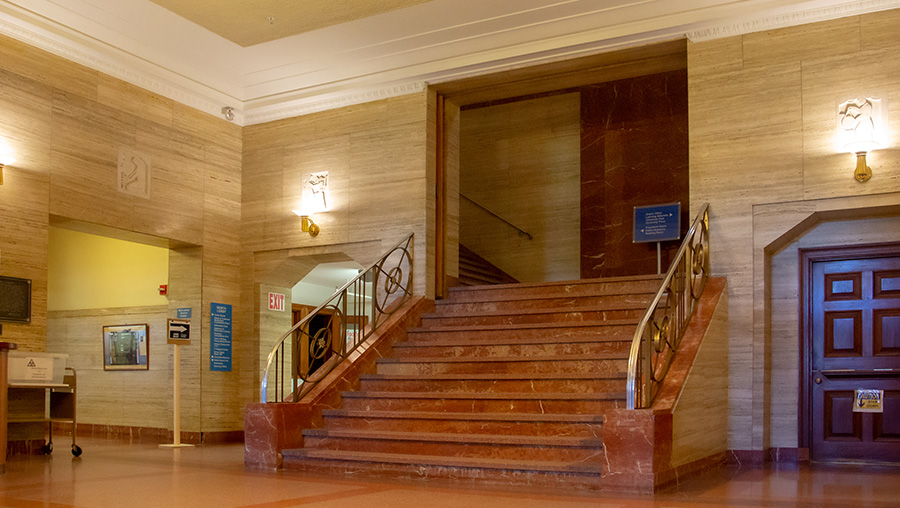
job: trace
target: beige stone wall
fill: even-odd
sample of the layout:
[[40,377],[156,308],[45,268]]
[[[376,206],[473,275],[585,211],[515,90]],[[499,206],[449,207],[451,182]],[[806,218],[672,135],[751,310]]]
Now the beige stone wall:
[[[247,355],[258,364],[244,382],[258,401],[259,372],[266,367],[261,364],[274,340],[288,329],[274,331],[260,305],[261,283],[290,288],[318,263],[352,259],[366,267],[411,232],[415,234],[414,251],[415,294],[433,296],[434,266],[434,171],[435,93],[426,91],[418,93],[244,128],[243,177],[243,259],[249,269],[244,271],[242,304],[244,320],[253,324],[253,351]],[[301,231],[300,220],[291,210],[300,208],[303,175],[327,170],[329,181],[328,210],[313,216],[322,229],[317,238]]]
[[460,193],[533,235],[533,241],[518,235],[517,231],[461,196],[459,200],[460,214],[459,242],[522,282],[580,279],[580,188],[580,94],[568,94],[462,111],[460,126]]
[[[688,45],[690,127],[691,201],[693,208],[710,201],[713,274],[728,276],[730,336],[730,449],[761,450],[771,446],[792,446],[797,434],[795,417],[786,408],[796,401],[796,382],[788,387],[774,384],[798,373],[799,364],[778,357],[774,344],[792,340],[767,330],[767,316],[774,304],[772,275],[766,272],[773,244],[796,235],[795,226],[816,217],[816,213],[871,215],[891,213],[872,209],[897,203],[900,179],[900,61],[895,56],[900,47],[900,11],[890,11]],[[853,180],[854,156],[834,151],[837,102],[860,93],[886,94],[892,121],[892,147],[872,153],[869,161],[876,176],[864,185]],[[799,280],[778,280],[781,295],[798,292]],[[823,237],[823,243],[841,243],[844,236]],[[880,241],[883,236],[876,232],[866,240]]]
[[[208,329],[209,302],[239,304],[240,243],[241,127],[4,37],[0,39],[0,110],[5,115],[0,125],[0,142],[12,149],[17,162],[5,168],[0,198],[0,274],[33,279],[32,324],[3,326],[3,340],[18,343],[23,350],[38,351],[47,349],[47,284],[48,234],[51,218],[80,221],[110,228],[125,237],[136,232],[201,247],[201,262],[196,265],[202,286],[193,317],[197,332],[196,356],[182,365],[197,392],[193,400],[197,416],[181,427],[186,431],[239,430],[243,403],[236,395],[240,374],[240,322],[235,322],[233,373],[209,373],[208,338],[201,332]],[[118,152],[123,147],[152,157],[151,199],[145,199],[116,191]],[[165,362],[165,354],[155,360]]]

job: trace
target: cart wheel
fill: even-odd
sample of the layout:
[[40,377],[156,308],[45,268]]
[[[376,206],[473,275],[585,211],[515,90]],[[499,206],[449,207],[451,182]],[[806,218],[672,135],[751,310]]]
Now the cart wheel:
[[51,454],[53,450],[53,446],[52,442],[43,446],[42,449],[43,454],[47,455]]
[[72,453],[74,457],[79,457],[82,453],[82,449],[77,445],[73,444],[72,447]]

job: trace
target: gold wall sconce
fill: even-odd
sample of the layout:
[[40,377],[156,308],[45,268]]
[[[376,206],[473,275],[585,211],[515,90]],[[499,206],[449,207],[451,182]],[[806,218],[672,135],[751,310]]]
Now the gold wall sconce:
[[887,147],[887,108],[882,99],[870,97],[858,97],[842,102],[838,105],[837,126],[838,147],[840,151],[847,151],[856,155],[857,161],[854,177],[860,183],[868,181],[872,176],[872,169],[867,165],[866,154],[873,150]]
[[3,183],[3,170],[6,165],[9,165],[15,162],[15,159],[10,156],[6,155],[0,154],[0,185],[4,184]]
[[294,214],[298,215],[301,219],[301,230],[304,232],[308,232],[310,236],[314,237],[318,235],[320,231],[320,227],[313,220],[311,215],[307,212],[300,210],[292,210]]

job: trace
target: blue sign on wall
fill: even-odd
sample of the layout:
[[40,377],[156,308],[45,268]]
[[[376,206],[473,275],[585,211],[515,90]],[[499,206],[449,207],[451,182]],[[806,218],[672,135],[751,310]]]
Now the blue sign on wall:
[[680,203],[664,204],[638,207],[634,207],[634,243],[657,242],[680,239]]
[[177,308],[177,319],[191,319],[192,312],[192,308]]
[[211,303],[210,322],[211,346],[210,370],[230,372],[232,368],[232,306],[228,304]]

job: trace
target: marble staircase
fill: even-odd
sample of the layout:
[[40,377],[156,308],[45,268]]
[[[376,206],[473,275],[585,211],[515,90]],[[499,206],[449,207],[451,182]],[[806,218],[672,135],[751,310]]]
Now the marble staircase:
[[423,315],[420,327],[408,330],[408,341],[394,344],[393,356],[378,360],[376,374],[360,376],[360,390],[342,393],[342,407],[323,411],[324,428],[303,430],[304,448],[282,450],[284,469],[335,473],[352,473],[410,479],[439,477],[460,480],[601,489],[606,468],[603,443],[604,411],[624,407],[627,355],[638,319],[661,283],[658,275],[539,284],[521,284],[452,288],[450,299],[437,302],[435,313]]

